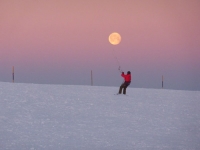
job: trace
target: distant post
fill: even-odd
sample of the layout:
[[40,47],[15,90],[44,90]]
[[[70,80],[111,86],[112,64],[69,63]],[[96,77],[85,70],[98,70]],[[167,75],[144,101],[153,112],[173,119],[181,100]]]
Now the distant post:
[[162,90],[164,86],[164,78],[162,74]]
[[14,84],[14,67],[13,65],[12,72],[12,80]]
[[93,78],[92,69],[91,72],[91,86],[93,86]]

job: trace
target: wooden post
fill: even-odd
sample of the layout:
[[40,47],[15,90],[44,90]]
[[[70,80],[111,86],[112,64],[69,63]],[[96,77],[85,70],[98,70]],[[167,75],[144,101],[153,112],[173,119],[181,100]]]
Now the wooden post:
[[91,72],[91,86],[93,86],[93,78],[92,69]]
[[14,84],[14,67],[13,65],[12,72],[12,80]]
[[164,78],[162,74],[162,90],[164,87]]

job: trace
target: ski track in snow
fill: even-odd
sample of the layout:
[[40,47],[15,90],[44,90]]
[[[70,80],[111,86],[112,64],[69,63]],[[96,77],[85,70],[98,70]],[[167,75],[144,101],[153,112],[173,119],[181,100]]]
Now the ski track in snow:
[[76,86],[78,85],[42,85],[38,84],[6,83],[0,82],[0,150],[200,150],[200,91],[185,91],[158,89],[149,89],[127,88],[127,92],[128,96],[122,95],[113,95],[118,91],[118,87]]

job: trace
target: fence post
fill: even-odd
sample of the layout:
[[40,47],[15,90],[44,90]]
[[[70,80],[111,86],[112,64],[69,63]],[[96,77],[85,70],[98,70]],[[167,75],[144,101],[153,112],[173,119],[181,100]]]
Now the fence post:
[[91,86],[93,86],[93,78],[92,69],[91,72]]
[[13,65],[12,72],[12,81],[14,84],[14,67]]

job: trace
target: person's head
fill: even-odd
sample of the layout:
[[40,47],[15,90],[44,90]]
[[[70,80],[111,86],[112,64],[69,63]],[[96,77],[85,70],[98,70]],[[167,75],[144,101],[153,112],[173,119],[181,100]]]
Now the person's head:
[[130,70],[129,72],[128,70],[127,74],[131,74]]

